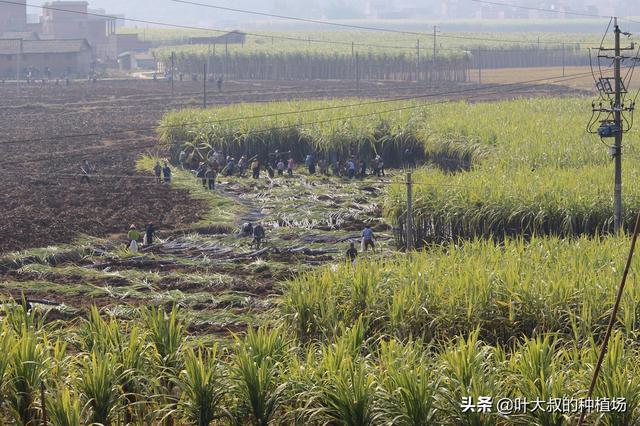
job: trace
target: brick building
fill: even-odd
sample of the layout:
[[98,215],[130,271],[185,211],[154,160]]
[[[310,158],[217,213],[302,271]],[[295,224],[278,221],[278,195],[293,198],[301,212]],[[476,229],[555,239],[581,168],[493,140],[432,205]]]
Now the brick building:
[[86,77],[91,70],[92,56],[91,47],[85,39],[56,40],[28,40],[14,39],[12,40],[0,40],[0,78],[15,78],[18,64],[18,55],[21,50],[20,61],[21,77],[25,78],[31,69],[34,78],[44,78],[48,67],[53,79],[66,74],[72,77]]
[[56,1],[46,3],[43,10],[42,23],[42,31],[43,35],[56,39],[62,39],[83,38],[87,40],[91,46],[95,46],[99,44],[104,44],[108,42],[108,36],[115,33],[115,18],[112,18],[100,16],[88,15],[88,2],[84,1]]
[[104,62],[115,66],[118,54],[128,51],[142,51],[147,50],[151,47],[151,43],[140,41],[137,34],[116,34],[116,24],[118,19],[123,20],[122,16],[109,15],[103,10],[99,9],[93,10],[88,8],[89,3],[85,1],[55,1],[44,4],[42,23],[43,38],[64,39],[72,38],[77,39],[85,38],[92,48],[95,56]]

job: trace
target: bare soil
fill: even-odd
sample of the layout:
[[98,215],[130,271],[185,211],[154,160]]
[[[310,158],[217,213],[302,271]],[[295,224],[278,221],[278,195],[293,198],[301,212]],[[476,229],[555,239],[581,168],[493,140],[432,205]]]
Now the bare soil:
[[[170,86],[165,82],[133,80],[124,81],[104,80],[96,83],[74,82],[69,86],[38,83],[24,86],[19,93],[13,83],[0,86],[0,164],[3,176],[0,197],[0,253],[69,242],[81,234],[104,236],[125,232],[131,223],[141,227],[152,220],[160,229],[168,230],[183,227],[197,221],[205,206],[188,198],[186,194],[171,189],[135,172],[134,163],[141,153],[156,151],[154,128],[163,114],[172,109],[201,106],[203,101],[202,82],[175,82],[175,97],[171,97]],[[439,84],[400,82],[361,82],[359,88],[354,81],[260,82],[227,82],[222,93],[208,92],[208,105],[293,99],[356,96],[371,97],[402,97],[420,94],[433,95],[424,100],[465,97],[474,86],[469,84]],[[508,92],[495,94],[495,87],[487,87],[486,95],[474,96],[474,101],[520,96],[569,95],[576,93],[574,89],[550,85],[530,87],[509,87]],[[79,182],[80,164],[84,158],[97,166],[98,175],[88,184]],[[72,138],[66,135],[85,135]]]

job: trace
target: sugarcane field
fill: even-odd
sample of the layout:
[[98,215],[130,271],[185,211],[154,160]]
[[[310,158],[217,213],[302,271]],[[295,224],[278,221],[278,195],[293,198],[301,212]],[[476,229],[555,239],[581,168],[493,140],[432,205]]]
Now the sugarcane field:
[[640,128],[633,118],[640,89],[640,5],[631,0],[535,2],[531,0],[255,1],[53,1],[0,0],[0,426],[85,426],[454,425],[483,426],[640,425],[640,262],[636,248],[640,222]]

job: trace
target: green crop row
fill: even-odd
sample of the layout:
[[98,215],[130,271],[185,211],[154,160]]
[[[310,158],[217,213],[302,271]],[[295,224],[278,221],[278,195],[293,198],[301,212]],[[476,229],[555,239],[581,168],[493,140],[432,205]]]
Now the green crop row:
[[[203,158],[213,148],[235,156],[246,155],[267,159],[269,153],[290,151],[299,163],[310,151],[343,161],[351,154],[367,160],[380,153],[388,166],[400,166],[405,148],[411,150],[419,159],[423,157],[445,171],[465,171],[451,175],[433,168],[415,174],[415,221],[418,241],[438,241],[461,238],[554,234],[565,236],[581,234],[591,235],[609,233],[612,228],[612,165],[607,149],[596,136],[585,131],[591,105],[587,98],[571,99],[534,99],[472,104],[456,102],[433,105],[418,101],[402,101],[343,107],[356,104],[356,100],[308,101],[237,105],[205,110],[186,110],[167,114],[159,130],[161,140]],[[406,189],[401,185],[392,185],[387,204],[387,216],[402,231],[406,215]],[[631,224],[639,205],[640,195],[632,184],[625,188],[625,223]],[[633,144],[639,132],[635,129],[626,136],[625,158],[638,159],[638,148]],[[633,161],[624,161],[625,182],[635,182],[640,171]]]
[[[416,134],[425,148],[427,157],[444,170],[466,170],[453,175],[434,169],[419,170],[415,175],[415,221],[418,241],[440,241],[460,238],[522,236],[553,234],[563,236],[604,234],[613,230],[613,165],[606,146],[607,142],[585,131],[591,106],[587,98],[572,99],[540,99],[476,104],[452,103],[425,111],[425,121]],[[391,190],[387,205],[388,216],[398,227],[398,239],[402,241],[406,219],[406,188],[395,184]],[[639,132],[635,129],[626,135],[625,145],[624,182],[635,182],[640,171],[635,162],[639,149],[634,143]],[[640,205],[640,194],[634,185],[624,185],[624,223],[630,228]]]
[[[393,53],[403,52],[415,55],[417,40],[420,40],[420,45],[423,50],[422,56],[426,58],[432,54],[433,44],[433,23],[416,27],[415,31],[423,34],[414,36],[405,34],[354,30],[334,30],[249,31],[252,35],[248,35],[243,46],[228,44],[229,51],[234,52],[242,49],[255,51],[288,53],[301,52],[351,54],[351,41],[361,54],[374,53]],[[597,45],[601,42],[602,34],[597,32],[589,33],[546,33],[540,36],[540,32],[466,32],[450,32],[443,28],[441,32],[443,36],[437,40],[438,55],[446,56],[452,53],[449,49],[462,51],[476,49],[480,47],[488,49],[531,48],[539,49],[558,48],[564,43],[567,51],[584,46]],[[122,33],[137,33],[141,39],[160,45],[164,43],[187,44],[190,37],[218,37],[223,33],[204,30],[164,29],[142,29],[124,28],[117,30]],[[217,44],[218,54],[224,51],[224,42]],[[323,41],[341,44],[327,44]],[[514,40],[514,42],[504,42],[504,40]],[[522,44],[518,41],[530,41]]]
[[[384,155],[389,162],[399,162],[402,147],[416,148],[415,130],[419,123],[422,109],[417,102],[393,102],[356,106],[345,106],[357,104],[359,99],[281,102],[261,104],[240,104],[205,110],[184,110],[167,114],[163,119],[159,128],[160,141],[168,145],[186,147],[190,154],[194,153],[198,157],[204,156],[212,149],[221,150],[232,155],[258,155],[264,159],[276,150],[283,152],[291,151],[296,161],[300,161],[312,151],[328,154],[333,153],[344,159],[351,153],[369,158],[377,152]],[[396,111],[375,113],[382,110]]]
[[[289,149],[292,143],[309,143],[313,149],[328,150],[358,147],[365,143],[382,143],[398,139],[410,144],[418,142],[424,147],[425,154],[437,163],[439,158],[476,164],[486,159],[491,165],[502,164],[535,168],[545,166],[566,167],[608,163],[606,150],[595,137],[584,131],[590,108],[589,100],[585,98],[571,99],[531,99],[492,103],[469,104],[464,102],[441,103],[437,105],[429,105],[429,101],[401,101],[346,107],[340,106],[368,102],[354,99],[336,100],[281,102],[234,105],[205,110],[185,110],[166,114],[159,129],[161,141],[168,143],[208,144],[220,149],[239,150],[248,149],[250,144],[267,145],[273,148]],[[635,155],[638,150],[630,146],[631,153]],[[399,110],[391,113],[377,111]]]
[[[40,308],[5,303],[0,312],[0,423],[25,425],[43,423],[43,407],[52,426],[93,424],[256,425],[278,424],[415,425],[444,424],[502,425],[521,424],[575,424],[577,411],[526,410],[510,417],[497,414],[495,404],[490,412],[463,411],[465,397],[477,402],[481,396],[540,400],[545,408],[555,399],[585,397],[621,264],[629,240],[609,237],[600,241],[583,239],[572,242],[554,239],[506,242],[501,247],[485,240],[376,262],[365,261],[323,268],[285,284],[281,323],[250,330],[223,348],[191,339],[176,309],[141,308],[129,323],[100,315],[96,309],[74,325],[44,321]],[[591,414],[605,424],[634,424],[640,413],[638,294],[637,277],[633,273],[593,398],[625,398],[626,409]]]
[[[480,237],[501,239],[514,236],[555,235],[565,237],[580,235],[603,235],[613,231],[613,168],[609,165],[594,165],[574,168],[543,167],[533,170],[527,167],[511,169],[492,168],[475,170],[454,175],[436,170],[421,170],[413,175],[417,183],[414,187],[415,208],[414,213],[415,230],[419,241],[434,242]],[[386,215],[398,225],[398,237],[402,240],[406,216],[406,185],[392,185],[386,204]],[[640,204],[640,191],[634,185],[627,185],[623,193],[624,214],[622,218],[627,229],[632,229]],[[640,177],[640,169],[628,167],[623,172],[623,181],[632,182]]]
[[[286,150],[297,144],[308,144],[304,147],[325,151],[340,150],[351,147],[358,149],[364,144],[383,144],[393,140],[412,145],[420,143],[426,156],[437,163],[439,158],[451,161],[465,161],[475,166],[512,168],[528,167],[533,169],[550,166],[562,168],[609,164],[606,147],[584,130],[590,114],[590,100],[586,98],[570,99],[523,99],[503,102],[470,104],[465,102],[439,103],[431,106],[428,100],[373,102],[354,99],[281,102],[232,105],[216,108],[178,111],[167,114],[162,120],[159,131],[161,141],[168,144],[209,145],[217,149],[236,150],[258,149],[268,145],[272,149]],[[638,149],[629,143],[627,150],[631,155],[638,155]],[[633,140],[638,133],[635,129],[629,136]],[[363,102],[367,105],[350,106]]]
[[[323,341],[332,338],[341,325],[352,325],[362,318],[366,327],[367,336],[392,336],[400,339],[417,338],[429,342],[439,342],[480,327],[480,339],[494,343],[508,344],[525,336],[532,337],[551,332],[571,340],[584,341],[602,336],[612,304],[623,261],[629,244],[628,239],[614,237],[591,239],[584,237],[573,240],[546,237],[540,238],[507,240],[498,245],[489,240],[473,240],[459,246],[451,245],[431,248],[428,253],[420,253],[379,261],[373,265],[367,262],[314,271],[287,284],[282,308],[288,321],[302,341]],[[620,327],[630,338],[640,333],[640,289],[635,272],[631,276],[619,315]]]

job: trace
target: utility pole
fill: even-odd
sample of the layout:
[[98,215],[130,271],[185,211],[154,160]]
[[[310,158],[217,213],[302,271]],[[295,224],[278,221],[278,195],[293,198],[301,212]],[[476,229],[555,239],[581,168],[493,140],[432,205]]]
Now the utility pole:
[[416,81],[419,81],[420,79],[420,41],[421,40],[417,39],[416,48],[416,56],[417,60],[416,65]]
[[206,63],[204,64],[203,91],[203,104],[204,108],[207,108],[207,86],[208,68]]
[[433,60],[435,64],[436,56],[436,52],[437,30],[437,26],[434,25],[433,30]]
[[174,97],[174,90],[175,70],[175,52],[172,52],[171,55],[171,95],[173,99]]
[[562,43],[562,76],[565,77],[565,43]]
[[478,48],[478,80],[479,84],[482,84],[482,71],[481,52],[481,48]]
[[[628,118],[623,117],[623,113],[633,114],[635,107],[635,102],[624,103],[628,91],[625,82],[621,76],[621,64],[623,60],[632,58],[622,56],[622,50],[635,50],[634,43],[629,47],[622,48],[620,44],[621,33],[630,37],[630,33],[623,33],[618,26],[618,19],[614,17],[614,31],[615,43],[613,49],[600,47],[599,52],[614,51],[614,57],[603,53],[598,54],[598,59],[613,60],[614,74],[613,78],[600,76],[596,85],[602,97],[607,97],[610,103],[609,107],[604,107],[601,102],[598,108],[592,103],[592,110],[594,114],[606,114],[605,119],[600,121],[597,131],[588,130],[592,133],[596,133],[602,138],[613,138],[614,142],[610,149],[610,153],[614,160],[614,229],[616,233],[621,231],[623,227],[622,184],[622,146],[623,134],[629,130],[633,121],[632,117]],[[590,123],[588,129],[594,124]],[[612,85],[611,80],[614,80]]]
[[20,83],[21,63],[21,59],[23,52],[23,40],[19,39],[18,51],[17,56],[16,76],[17,86],[17,90],[20,91]]
[[355,59],[356,81],[356,85],[357,91],[359,94],[360,90],[360,80],[359,61],[359,56],[357,51],[355,55]]
[[621,150],[622,142],[622,134],[621,93],[621,74],[620,67],[621,63],[620,52],[620,29],[618,25],[616,16],[614,20],[615,48],[614,70],[615,88],[614,120],[617,131],[615,135],[614,151],[615,171],[614,206],[614,227],[616,233],[620,231],[622,224],[622,175],[621,164],[622,154]]
[[407,205],[406,228],[406,252],[415,248],[414,241],[413,209],[413,189],[412,172],[408,171],[406,176],[407,192]]
[[354,80],[355,78],[356,80],[355,63],[355,49],[354,42],[352,42],[351,47],[351,54],[352,58],[351,66],[351,70],[353,73]]
[[432,55],[431,74],[429,80],[433,80],[436,68],[436,63],[437,53],[436,49],[437,37],[437,26],[434,25],[433,32],[433,51]]

